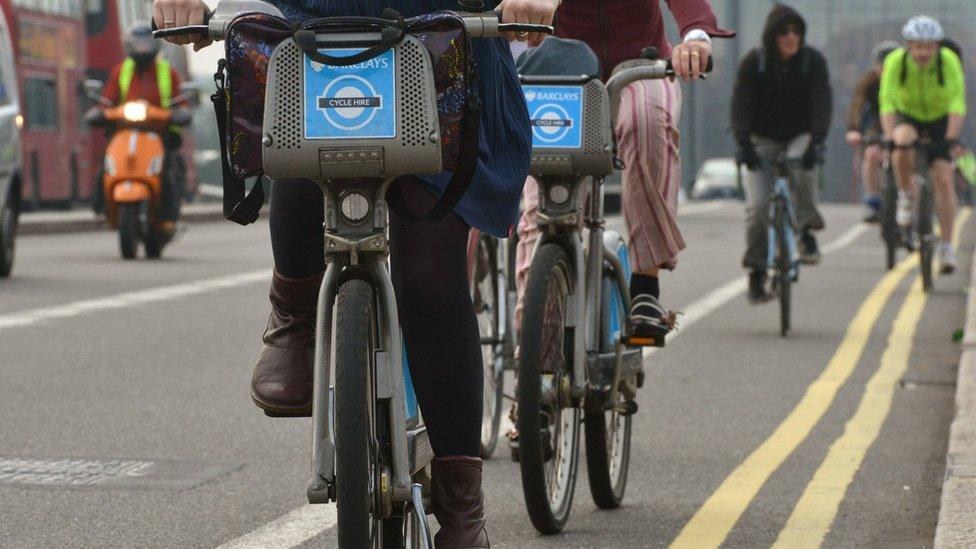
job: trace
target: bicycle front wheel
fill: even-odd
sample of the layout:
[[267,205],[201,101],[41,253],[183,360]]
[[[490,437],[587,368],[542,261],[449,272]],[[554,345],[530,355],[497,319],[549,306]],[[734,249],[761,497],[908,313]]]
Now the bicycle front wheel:
[[789,222],[786,200],[784,197],[779,197],[776,202],[774,219],[776,244],[776,273],[780,311],[781,336],[786,337],[791,329],[791,313],[792,259],[793,235],[788,226]]
[[932,291],[933,283],[933,266],[934,244],[932,219],[933,213],[933,193],[931,184],[924,184],[919,187],[919,195],[917,215],[917,230],[919,242],[920,264],[924,292]]
[[376,406],[373,359],[376,348],[376,312],[373,291],[370,285],[360,280],[348,280],[339,289],[336,305],[335,350],[335,426],[337,513],[338,544],[341,549],[379,547],[383,536],[380,496],[382,467],[377,430],[378,411]]
[[[638,384],[634,375],[629,379],[621,379],[616,392],[617,400],[611,403],[612,409],[587,409],[585,413],[585,438],[587,470],[592,498],[598,507],[604,509],[615,509],[621,505],[626,487],[630,456],[633,414],[621,414],[616,406],[626,398],[633,398]],[[622,298],[623,292],[613,271],[607,266],[604,271],[602,286],[600,354],[613,353],[622,333],[627,312]],[[626,250],[622,240],[618,240],[616,251],[623,254],[622,260],[626,261]]]
[[893,173],[890,168],[886,172],[886,178],[882,203],[882,216],[881,223],[882,237],[884,241],[886,250],[886,261],[887,269],[890,270],[894,267],[897,260],[897,250],[899,246],[899,237],[900,233],[896,218],[896,213],[898,192]]
[[545,244],[537,251],[530,270],[525,296],[520,344],[517,397],[520,464],[524,497],[531,522],[539,532],[549,535],[558,533],[565,525],[570,514],[577,473],[579,448],[580,409],[569,402],[568,393],[572,384],[571,373],[573,338],[571,329],[567,328],[567,302],[573,292],[573,274],[569,257],[561,245]]
[[476,312],[481,339],[484,379],[483,407],[480,452],[482,459],[489,459],[497,446],[503,403],[503,369],[496,362],[502,358],[501,353],[499,304],[502,298],[498,284],[497,243],[492,236],[478,232],[469,244],[473,249],[473,253],[469,253],[470,286],[472,294],[472,302]]

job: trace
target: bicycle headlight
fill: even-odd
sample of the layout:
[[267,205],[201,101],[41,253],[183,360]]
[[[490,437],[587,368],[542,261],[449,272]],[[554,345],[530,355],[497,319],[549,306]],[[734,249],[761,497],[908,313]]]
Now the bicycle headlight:
[[549,198],[552,203],[557,204],[563,204],[569,199],[570,193],[569,189],[564,185],[557,184],[550,187],[549,192]]
[[127,121],[134,122],[142,122],[146,120],[148,115],[148,109],[146,104],[141,102],[127,102],[123,108],[123,116]]
[[344,218],[350,222],[355,223],[359,223],[365,220],[370,210],[370,205],[369,200],[364,194],[357,192],[350,192],[341,198],[340,206],[340,210]]

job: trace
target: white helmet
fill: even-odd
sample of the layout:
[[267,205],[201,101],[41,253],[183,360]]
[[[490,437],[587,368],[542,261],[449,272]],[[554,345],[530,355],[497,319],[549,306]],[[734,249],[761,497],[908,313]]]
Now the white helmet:
[[923,15],[919,15],[910,19],[904,26],[902,30],[902,35],[905,40],[920,42],[934,42],[941,41],[944,37],[944,32],[940,23],[935,19],[931,17]]

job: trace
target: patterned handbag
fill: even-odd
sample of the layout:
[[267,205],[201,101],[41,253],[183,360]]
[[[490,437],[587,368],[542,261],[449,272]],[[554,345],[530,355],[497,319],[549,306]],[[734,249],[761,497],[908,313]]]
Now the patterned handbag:
[[[381,17],[332,17],[313,19],[298,25],[276,16],[262,13],[248,13],[237,16],[229,25],[225,40],[225,58],[220,60],[215,78],[217,89],[213,97],[221,143],[225,218],[243,225],[255,222],[264,199],[263,186],[256,182],[249,193],[245,193],[245,178],[262,176],[263,123],[269,58],[277,45],[291,37],[304,49],[310,58],[326,60],[334,64],[351,64],[382,54],[410,35],[419,40],[431,56],[436,89],[443,169],[453,171],[452,180],[436,205],[424,215],[411,214],[394,184],[387,196],[391,206],[406,217],[431,221],[439,219],[451,211],[463,195],[473,177],[477,162],[481,99],[471,51],[471,40],[460,17],[455,12],[443,11],[405,19],[392,10],[385,10]],[[382,32],[381,40],[357,55],[335,59],[318,52],[314,44],[315,33]]]

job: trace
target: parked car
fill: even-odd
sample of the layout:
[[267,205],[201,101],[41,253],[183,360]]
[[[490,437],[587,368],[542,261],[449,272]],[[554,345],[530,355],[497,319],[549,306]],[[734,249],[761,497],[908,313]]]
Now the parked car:
[[12,270],[14,261],[15,240],[22,193],[21,184],[21,156],[20,131],[23,124],[20,107],[11,36],[5,13],[0,10],[0,278],[8,277]]
[[714,158],[705,161],[698,172],[692,190],[692,198],[697,199],[724,198],[739,198],[742,194],[737,177],[737,167],[733,158]]

